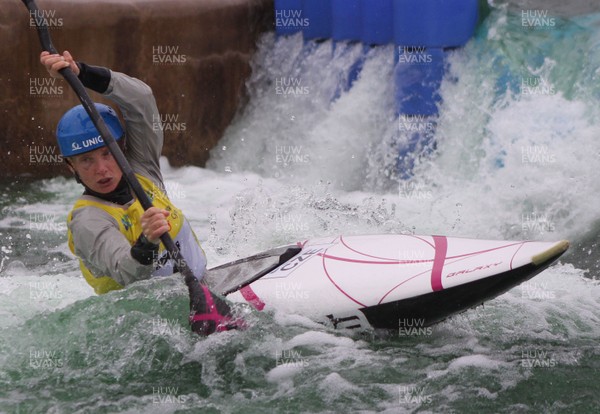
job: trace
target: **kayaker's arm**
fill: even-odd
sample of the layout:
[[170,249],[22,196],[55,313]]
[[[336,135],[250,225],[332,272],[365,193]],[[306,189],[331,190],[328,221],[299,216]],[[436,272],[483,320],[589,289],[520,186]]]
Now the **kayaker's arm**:
[[164,189],[163,180],[159,164],[163,143],[163,133],[158,110],[151,88],[140,80],[118,72],[110,71],[110,82],[104,94],[108,98],[118,104],[126,122],[126,156],[134,171],[148,177],[162,189]]
[[109,276],[123,286],[130,284],[136,281],[150,278],[158,251],[158,245],[149,242],[142,237],[132,247],[119,230],[118,223],[109,215],[93,207],[74,209],[72,220],[69,224],[73,237],[75,253],[94,274]]
[[84,86],[99,93],[105,93],[109,85],[111,78],[110,72],[107,68],[89,65],[88,65],[83,62],[76,62],[79,72],[78,77]]

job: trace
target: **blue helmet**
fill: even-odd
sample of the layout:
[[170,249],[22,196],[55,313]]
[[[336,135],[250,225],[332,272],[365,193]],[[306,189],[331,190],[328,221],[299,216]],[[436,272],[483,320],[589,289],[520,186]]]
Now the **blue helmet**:
[[[81,104],[72,108],[64,114],[58,124],[56,134],[59,148],[63,157],[69,157],[91,151],[101,147],[105,146],[103,139],[85,110]],[[124,134],[124,130],[116,113],[111,107],[103,104],[95,103],[96,108],[100,115],[104,120],[110,132],[116,140],[120,140]]]

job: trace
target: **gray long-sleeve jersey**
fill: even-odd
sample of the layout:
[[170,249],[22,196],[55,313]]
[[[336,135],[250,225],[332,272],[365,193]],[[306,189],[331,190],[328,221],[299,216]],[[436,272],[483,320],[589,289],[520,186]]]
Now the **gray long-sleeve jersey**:
[[[153,264],[143,265],[131,256],[131,245],[125,236],[120,232],[119,225],[113,217],[99,208],[87,206],[74,209],[69,227],[73,237],[75,253],[95,276],[109,276],[123,286],[142,279],[146,279],[155,274],[168,274],[168,271],[156,272]],[[119,107],[125,120],[126,140],[127,149],[125,154],[135,173],[145,176],[164,191],[164,185],[159,163],[163,142],[163,134],[160,124],[160,117],[151,88],[143,82],[118,72],[110,71],[111,77],[108,87],[103,95],[115,102]],[[206,261],[203,251],[197,243],[187,220],[185,220],[183,232],[186,238],[180,247],[187,262],[198,277],[202,277],[206,267]],[[84,194],[83,198],[127,209],[133,202],[121,206]]]

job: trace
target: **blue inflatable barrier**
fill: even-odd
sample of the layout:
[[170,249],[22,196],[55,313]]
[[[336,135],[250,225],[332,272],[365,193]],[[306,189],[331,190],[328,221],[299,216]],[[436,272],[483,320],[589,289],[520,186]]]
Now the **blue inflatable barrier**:
[[275,30],[278,35],[291,35],[302,30],[309,22],[307,18],[303,14],[302,0],[275,0]]
[[332,6],[330,1],[318,0],[303,0],[303,14],[308,20],[308,25],[302,29],[304,38],[308,40],[319,39],[324,39],[331,38],[332,32]]
[[332,97],[331,102],[335,101],[341,96],[343,92],[350,90],[353,84],[358,78],[361,72],[365,62],[366,53],[364,50],[363,53],[350,67],[344,81],[343,79],[336,89]]
[[478,0],[394,0],[393,11],[394,42],[397,46],[396,53],[396,109],[398,114],[420,114],[433,115],[437,114],[437,105],[440,99],[438,90],[444,74],[444,53],[442,49],[464,45],[473,34],[478,19]]
[[441,48],[462,46],[472,37],[478,18],[478,0],[394,0],[393,6],[394,24],[394,40],[397,45],[436,47]]
[[358,41],[361,37],[362,20],[360,12],[360,6],[361,0],[332,0],[332,39],[338,41]]
[[396,162],[396,172],[399,179],[406,180],[411,178],[416,164],[430,155],[436,149],[435,132],[437,125],[438,105],[442,99],[439,91],[445,71],[445,51],[440,48],[428,48],[420,46],[396,46],[396,66],[394,70],[396,113],[398,117],[398,132],[396,148],[398,155]]
[[[355,42],[360,41],[362,29],[361,0],[331,0],[332,12],[332,39],[337,42],[344,42],[342,41]],[[364,62],[364,58],[367,51],[365,49],[365,53],[354,62],[350,68],[346,79],[335,92],[333,97],[332,102],[338,99],[342,92],[348,91],[361,72]]]
[[382,45],[391,43],[393,39],[393,9],[392,0],[360,0],[360,13],[362,16],[361,35],[360,40],[366,45]]
[[[336,41],[361,41],[366,48],[373,45],[395,43],[395,68],[394,72],[396,112],[399,118],[399,126],[395,148],[398,152],[397,165],[398,177],[409,178],[416,161],[421,159],[435,148],[435,131],[440,99],[439,88],[445,73],[445,49],[463,46],[472,36],[478,21],[480,0],[275,0],[276,30],[278,34],[291,34],[301,30],[305,40],[332,39]],[[347,76],[347,83],[340,86],[333,96],[333,101],[357,79],[364,63],[365,52],[351,67]]]
[[397,46],[395,56],[396,66],[394,71],[396,111],[398,118],[398,130],[395,149],[397,153],[396,170],[398,178],[405,180],[411,178],[416,163],[430,155],[436,149],[435,132],[437,125],[438,105],[441,100],[439,88],[445,72],[445,53],[443,49],[433,48],[402,46]]
[[395,85],[395,98],[397,114],[422,115],[432,116],[437,114],[437,106],[441,98],[439,94],[439,88],[445,72],[445,54],[443,50],[438,48],[413,47],[409,46],[397,46],[396,51],[396,65],[394,73]]

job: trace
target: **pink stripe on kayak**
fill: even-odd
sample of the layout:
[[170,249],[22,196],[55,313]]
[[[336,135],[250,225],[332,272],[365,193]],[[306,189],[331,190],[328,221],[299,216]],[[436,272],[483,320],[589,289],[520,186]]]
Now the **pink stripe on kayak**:
[[328,271],[325,262],[325,260],[327,257],[326,253],[327,251],[326,249],[325,252],[321,255],[322,257],[322,263],[323,269],[327,277],[336,288],[338,290],[344,295],[359,305],[363,307],[366,307],[366,305],[360,302],[352,297],[346,292],[335,282],[331,276]]
[[386,260],[393,261],[397,261],[396,259],[377,256],[366,254],[368,253],[361,252],[349,246],[343,238],[344,237],[340,236],[340,241],[347,249],[360,255],[376,259]]
[[414,260],[397,260],[393,262],[389,261],[374,261],[354,259],[340,257],[328,255],[328,254],[319,253],[316,255],[332,260],[348,262],[360,264],[365,264],[388,265],[393,265],[410,264],[412,265],[416,263],[425,263],[432,262],[432,259]]
[[525,243],[527,243],[528,242],[523,242],[519,247],[514,253],[512,257],[511,256],[510,265],[510,270],[514,269],[513,268],[513,261],[515,257],[519,250],[523,247]]
[[442,272],[446,257],[447,253],[447,238],[444,236],[433,236],[434,241],[435,245],[435,255],[431,275],[431,285],[434,292],[439,291],[443,289],[442,282]]
[[256,309],[260,311],[265,307],[265,303],[257,296],[253,290],[250,285],[247,285],[239,290],[239,291],[247,302],[248,302]]

